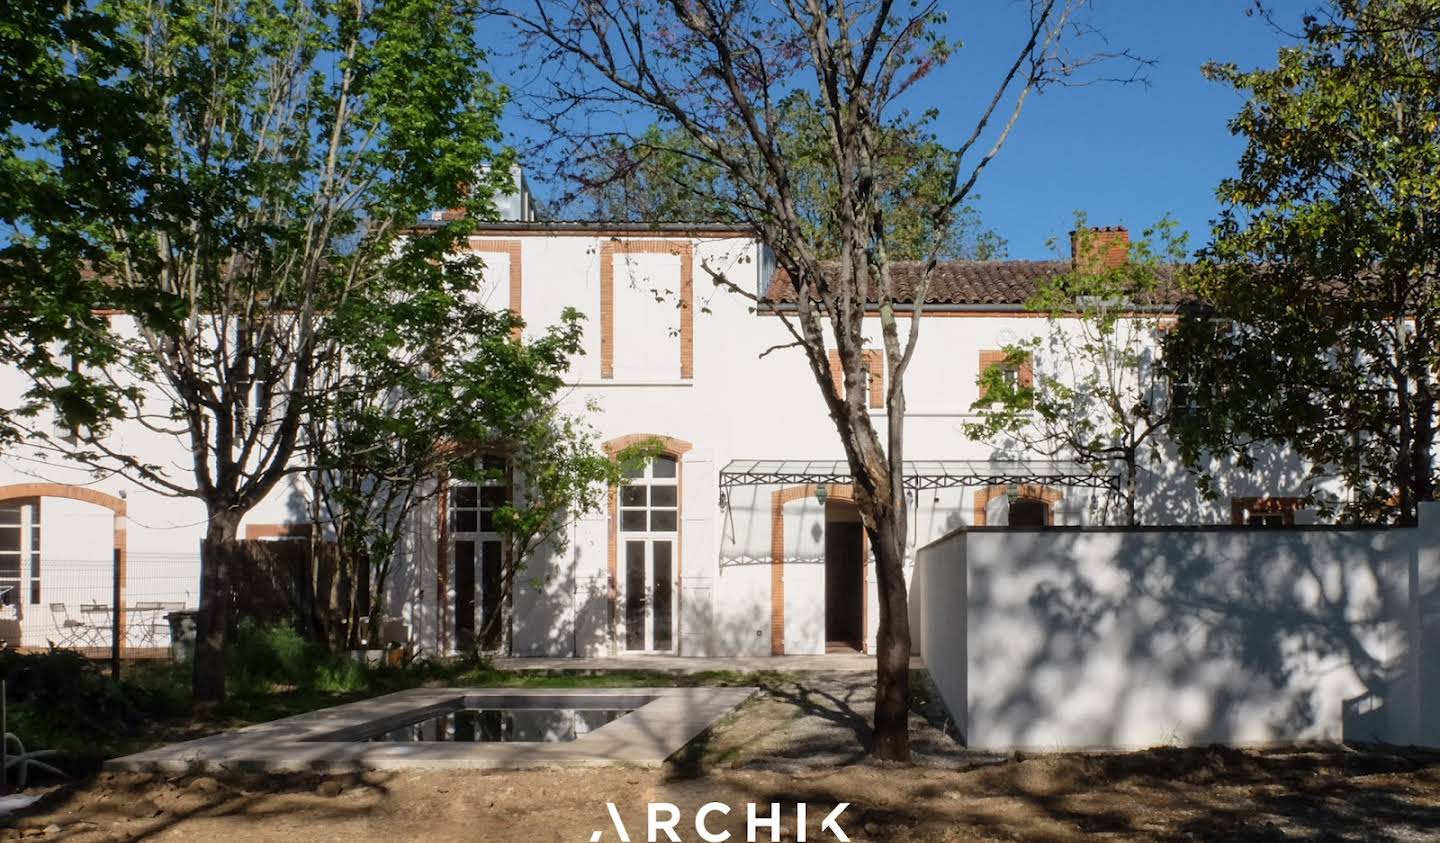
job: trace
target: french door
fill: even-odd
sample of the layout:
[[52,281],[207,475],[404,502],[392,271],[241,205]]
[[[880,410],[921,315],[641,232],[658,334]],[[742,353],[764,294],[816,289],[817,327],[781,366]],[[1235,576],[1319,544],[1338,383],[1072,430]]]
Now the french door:
[[619,594],[623,625],[623,644],[625,652],[644,653],[673,652],[675,648],[676,594],[678,575],[678,463],[672,458],[659,455],[642,468],[630,470],[626,483],[620,490],[620,571]]
[[625,648],[627,652],[672,652],[674,648],[674,541],[667,539],[628,539],[624,541],[624,567],[622,591],[625,623]]
[[505,641],[500,615],[504,557],[502,539],[494,525],[495,512],[508,502],[510,493],[505,463],[497,458],[485,457],[480,466],[482,474],[479,480],[452,483],[449,494],[451,558],[450,586],[452,590],[453,646],[460,651],[479,649],[488,651],[500,648]]

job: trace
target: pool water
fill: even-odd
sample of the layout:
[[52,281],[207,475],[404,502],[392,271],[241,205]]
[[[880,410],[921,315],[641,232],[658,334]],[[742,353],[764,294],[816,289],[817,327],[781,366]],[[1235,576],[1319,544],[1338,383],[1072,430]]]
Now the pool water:
[[459,708],[437,715],[431,715],[406,724],[359,736],[358,740],[373,742],[559,742],[572,741],[629,713],[634,709],[506,708]]

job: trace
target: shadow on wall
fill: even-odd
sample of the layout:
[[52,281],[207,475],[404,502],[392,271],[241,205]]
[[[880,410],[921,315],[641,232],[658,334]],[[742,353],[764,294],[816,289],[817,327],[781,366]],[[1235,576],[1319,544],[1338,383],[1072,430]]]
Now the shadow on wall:
[[[1440,707],[1440,666],[1435,647],[1440,630],[1440,504],[1434,504],[1416,529],[1125,529],[975,530],[948,537],[922,550],[921,622],[926,634],[926,662],[972,746],[1120,746],[1315,739],[1440,744]],[[961,624],[942,622],[959,605],[967,608]]]
[[563,552],[558,553],[548,545],[542,546],[524,570],[518,573],[513,593],[512,615],[513,653],[519,656],[599,656],[607,654],[608,598],[608,576],[603,568],[590,575],[583,575],[582,553],[595,551],[572,536]]

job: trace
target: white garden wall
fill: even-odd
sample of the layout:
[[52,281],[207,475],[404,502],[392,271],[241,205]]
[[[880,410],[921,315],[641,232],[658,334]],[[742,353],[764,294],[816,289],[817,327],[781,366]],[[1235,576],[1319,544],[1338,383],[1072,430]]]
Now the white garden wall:
[[1381,529],[1110,528],[960,530],[920,549],[916,616],[927,666],[968,745],[978,748],[1126,747],[1214,742],[1253,743],[1301,740],[1375,741],[1440,746],[1440,503],[1422,504],[1421,527]]

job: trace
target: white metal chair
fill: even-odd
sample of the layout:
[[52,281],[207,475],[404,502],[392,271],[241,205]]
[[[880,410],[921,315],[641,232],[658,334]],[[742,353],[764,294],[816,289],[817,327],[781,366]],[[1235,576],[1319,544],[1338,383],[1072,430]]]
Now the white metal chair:
[[84,621],[85,633],[85,641],[88,646],[107,646],[107,637],[112,630],[112,608],[109,604],[93,603],[80,605],[80,614]]
[[126,633],[126,644],[132,643],[132,636],[138,637],[138,643],[143,646],[157,646],[157,626],[156,619],[160,617],[163,604],[159,602],[147,602],[141,601],[135,603],[129,610],[131,617],[127,618]]
[[87,627],[85,623],[70,616],[66,603],[50,603],[50,609],[55,626],[58,639],[56,643],[61,648],[84,646],[87,631]]

